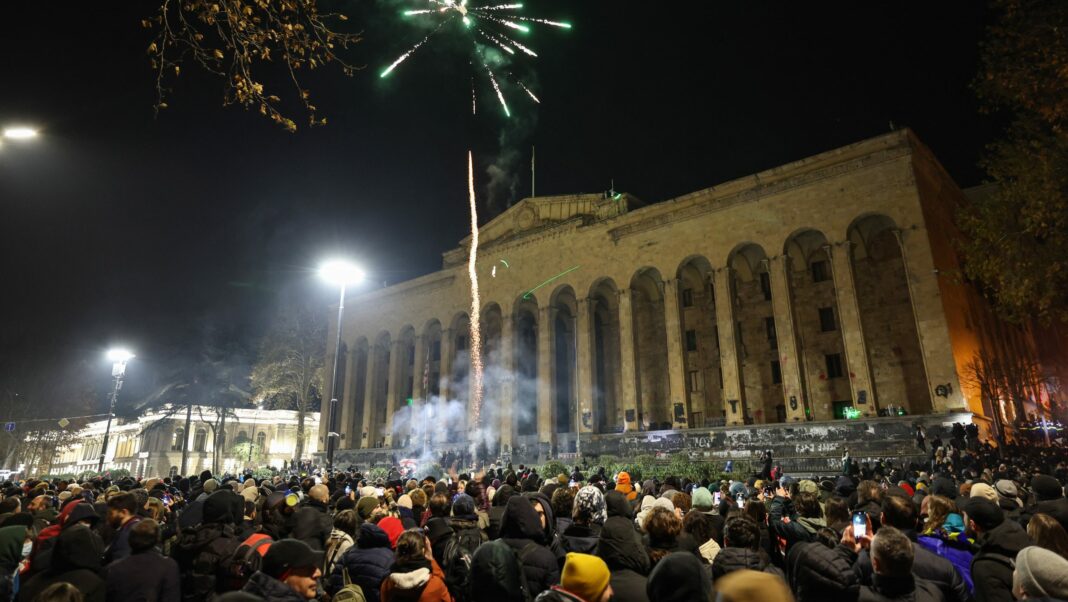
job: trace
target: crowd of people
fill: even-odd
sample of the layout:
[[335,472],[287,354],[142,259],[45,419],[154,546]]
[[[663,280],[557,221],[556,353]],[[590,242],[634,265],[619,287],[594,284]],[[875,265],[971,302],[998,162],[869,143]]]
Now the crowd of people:
[[329,474],[305,466],[264,479],[206,473],[191,477],[24,481],[0,484],[0,602],[111,602],[220,600],[420,602],[526,602],[821,601],[1006,602],[1019,599],[1068,599],[1068,502],[1063,491],[1068,472],[1064,448],[977,445],[959,437],[932,443],[932,461],[924,464],[858,463],[848,458],[840,475],[785,475],[767,453],[761,473],[715,482],[594,471],[542,476],[533,468],[498,464],[443,479],[394,477],[375,481],[352,469]]

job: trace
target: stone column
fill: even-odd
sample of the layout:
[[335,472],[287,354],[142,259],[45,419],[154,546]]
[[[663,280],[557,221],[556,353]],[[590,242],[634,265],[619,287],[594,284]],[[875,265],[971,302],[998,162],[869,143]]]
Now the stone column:
[[442,329],[439,369],[439,390],[441,399],[445,402],[449,401],[451,397],[452,382],[451,384],[453,358],[455,343],[454,335],[452,328]]
[[843,342],[853,401],[857,408],[866,416],[877,416],[878,407],[872,383],[872,375],[866,346],[854,279],[851,255],[851,242],[847,240],[826,247],[830,260],[837,303],[839,325]]
[[592,355],[593,342],[592,321],[590,313],[591,301],[587,298],[577,300],[576,333],[576,360],[577,368],[576,373],[577,392],[575,398],[578,408],[578,424],[575,432],[582,433],[591,433],[598,421],[593,406],[594,389],[593,380]]
[[356,363],[356,355],[354,347],[349,347],[345,371],[345,379],[343,383],[343,397],[339,398],[340,416],[338,427],[340,436],[336,449],[349,449],[358,445],[358,438],[351,427],[355,410],[354,398],[355,382],[354,374]]
[[[925,231],[914,229],[905,231],[899,229],[894,231],[900,244],[909,290],[924,367],[934,412],[946,412],[953,409],[968,408],[963,396],[956,368],[948,326],[946,322],[941,290],[938,280],[939,276]],[[947,385],[948,397],[942,397],[934,394],[938,385]]]
[[803,383],[803,364],[797,339],[792,306],[792,298],[789,281],[790,260],[788,255],[780,255],[769,261],[769,270],[773,312],[784,395],[784,399],[788,421],[804,421],[806,404]]
[[[423,335],[415,335],[414,342],[413,385],[413,404],[411,408],[411,416],[408,430],[408,434],[419,433],[421,438],[424,426],[423,417],[426,410],[428,381],[424,386],[424,377],[429,378],[427,368],[428,348],[427,337]],[[421,439],[417,440],[413,435],[412,444],[417,445],[421,443]]]
[[539,308],[538,331],[538,394],[537,425],[539,445],[552,447],[555,439],[555,433],[553,383],[553,325],[554,311],[549,305]]
[[394,416],[399,405],[399,396],[401,395],[400,378],[402,369],[401,358],[403,341],[399,340],[392,340],[389,365],[388,389],[386,398],[385,447],[392,447],[393,441],[393,432]]
[[361,417],[362,427],[360,435],[360,443],[358,447],[362,449],[373,447],[374,443],[373,420],[375,409],[376,366],[379,352],[377,343],[370,343],[368,347],[368,355],[366,366],[365,386],[363,416]]
[[633,314],[633,291],[629,287],[619,290],[619,309],[620,355],[621,399],[624,411],[624,432],[638,431],[639,427],[637,411],[637,368],[635,352],[635,338]]
[[688,396],[686,389],[686,359],[682,339],[682,322],[680,314],[679,279],[668,279],[663,282],[663,290],[667,352],[667,360],[669,391],[669,410],[674,428],[688,428],[689,409]]
[[515,344],[514,321],[512,315],[502,315],[501,332],[500,368],[503,375],[498,388],[500,397],[497,401],[499,416],[500,439],[502,448],[510,451],[514,446],[513,433],[514,416],[513,411],[516,393],[515,380]]
[[[441,357],[439,365],[439,388],[441,401],[440,406],[444,411],[452,397],[455,388],[451,381],[455,351],[455,335],[452,328],[442,329],[441,348]],[[434,424],[431,428],[431,441],[442,443],[447,441],[449,425],[442,415],[441,417],[435,416]]]
[[720,365],[723,381],[723,402],[726,413],[727,425],[737,425],[744,424],[744,388],[741,381],[742,377],[738,355],[737,336],[735,332],[734,305],[733,299],[734,293],[731,282],[732,274],[729,266],[715,270],[713,288],[715,301],[720,355]]

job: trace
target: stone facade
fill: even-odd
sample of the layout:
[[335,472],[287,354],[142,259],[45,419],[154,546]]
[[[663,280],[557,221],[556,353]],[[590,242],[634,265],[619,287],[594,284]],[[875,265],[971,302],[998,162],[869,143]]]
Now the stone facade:
[[[235,409],[219,429],[221,437],[216,438],[212,425],[218,423],[214,409],[208,406],[194,407],[187,432],[185,410],[172,414],[165,409],[147,413],[135,419],[117,419],[112,422],[104,464],[104,470],[126,469],[132,474],[146,477],[167,475],[178,472],[181,465],[183,441],[188,451],[185,474],[195,474],[212,469],[216,444],[222,446],[216,469],[236,473],[247,467],[273,466],[281,469],[283,462],[292,462],[296,444],[298,427],[297,412],[284,410]],[[79,474],[97,469],[107,421],[90,422],[78,432],[78,442],[58,452],[51,465],[51,474]],[[305,458],[311,458],[317,451],[315,434],[319,431],[319,413],[308,413],[305,417]],[[252,441],[253,457],[251,463],[245,452],[239,454],[233,450],[237,444]]]
[[[997,324],[980,294],[950,275],[960,266],[952,244],[952,214],[966,199],[926,148],[905,129],[647,207],[628,194],[526,198],[480,228],[479,265],[485,402],[478,412],[469,404],[467,239],[443,256],[443,270],[384,289],[357,294],[346,305],[339,414],[339,449],[439,447],[478,438],[504,450],[535,449],[556,454],[575,452],[585,435],[840,419],[855,412],[871,418],[892,407],[915,415],[965,410],[992,417],[991,405],[963,375],[974,351],[1004,337],[961,316],[982,316],[982,324]],[[1028,332],[1014,334],[1018,351],[1033,348]],[[319,448],[325,448],[328,419],[319,432]],[[1030,402],[1042,404],[1044,392],[1035,390]]]

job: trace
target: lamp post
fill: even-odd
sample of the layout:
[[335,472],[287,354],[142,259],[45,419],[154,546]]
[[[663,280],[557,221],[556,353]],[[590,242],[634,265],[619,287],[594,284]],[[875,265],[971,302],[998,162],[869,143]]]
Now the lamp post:
[[117,348],[110,350],[107,354],[107,358],[113,362],[112,375],[114,379],[114,387],[111,396],[107,423],[97,470],[98,473],[102,472],[108,445],[110,432],[110,428],[119,390],[121,389],[127,362],[135,357],[132,353],[125,349]]
[[257,424],[259,413],[263,408],[263,399],[257,401],[256,412],[254,415],[252,429],[252,435],[249,441],[248,464],[249,468],[253,468],[252,463],[253,447],[255,444],[255,431]]
[[337,382],[342,336],[342,325],[346,287],[357,284],[363,280],[365,274],[359,267],[345,260],[332,260],[321,265],[319,272],[321,277],[328,282],[340,288],[333,368],[331,384],[331,399],[329,404],[328,431],[326,440],[327,452],[327,471],[332,473],[334,453],[337,439],[340,437],[337,431],[338,382]]

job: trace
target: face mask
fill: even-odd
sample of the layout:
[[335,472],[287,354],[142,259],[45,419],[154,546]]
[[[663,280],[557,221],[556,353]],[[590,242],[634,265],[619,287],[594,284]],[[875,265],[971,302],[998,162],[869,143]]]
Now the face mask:
[[32,551],[33,543],[31,542],[25,542],[22,548],[22,557],[28,557]]

